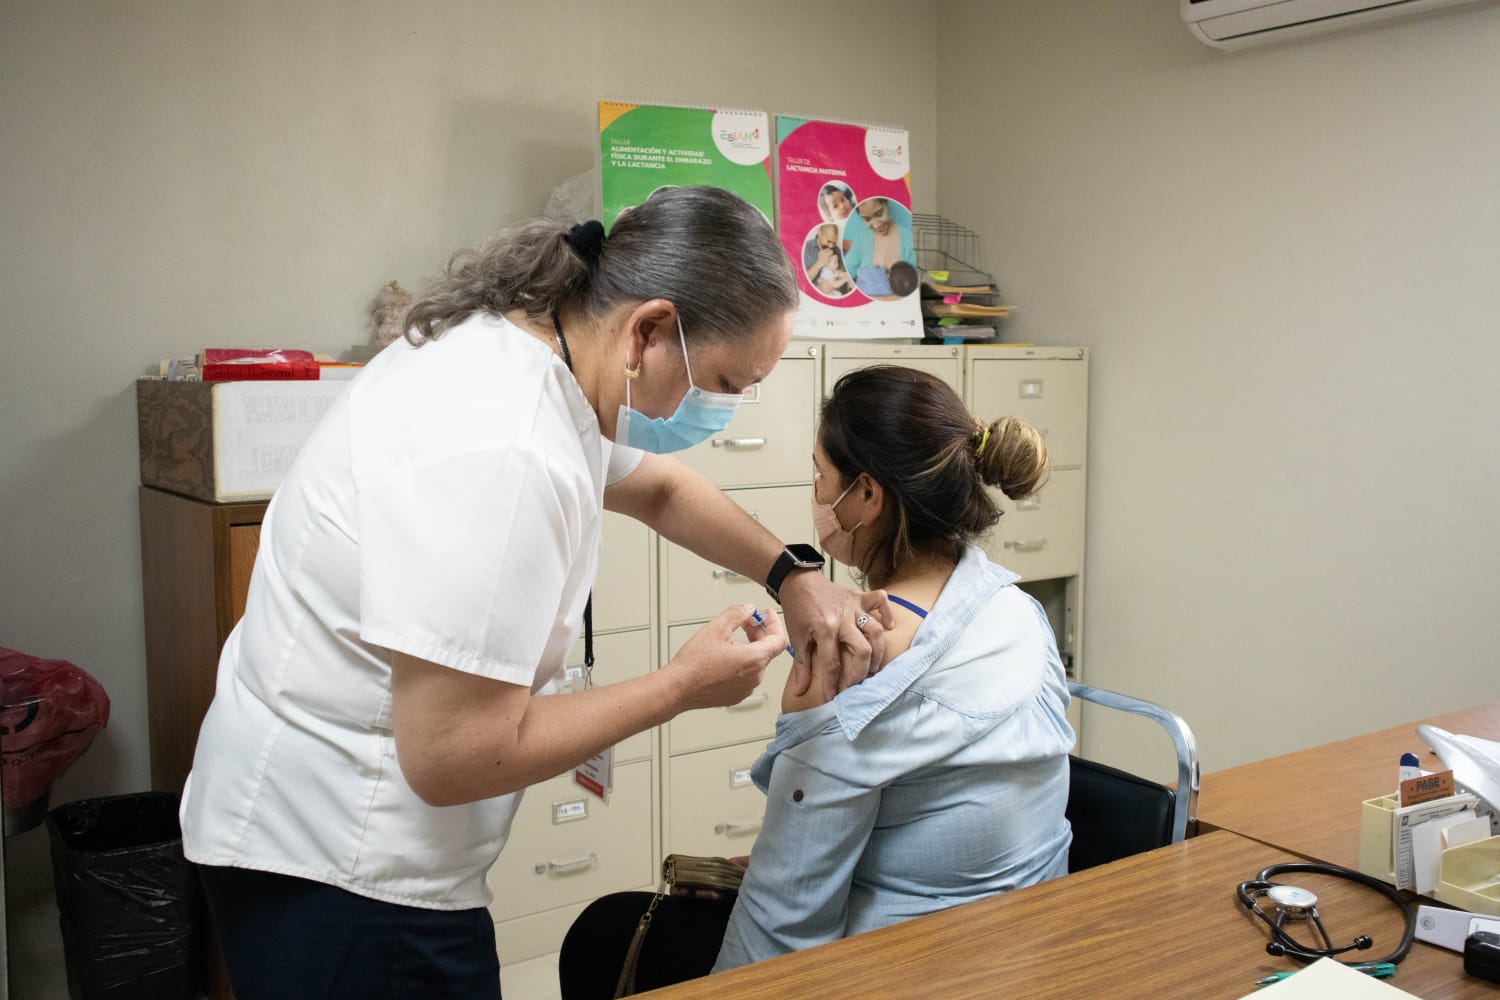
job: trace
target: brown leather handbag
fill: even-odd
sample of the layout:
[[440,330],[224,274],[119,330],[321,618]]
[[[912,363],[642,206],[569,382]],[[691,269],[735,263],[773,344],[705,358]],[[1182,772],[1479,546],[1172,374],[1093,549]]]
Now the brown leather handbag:
[[671,854],[663,860],[661,883],[638,924],[626,954],[615,992],[615,998],[627,997],[635,993],[635,976],[639,955],[656,908],[665,896],[670,895],[732,903],[737,895],[746,870],[726,858]]

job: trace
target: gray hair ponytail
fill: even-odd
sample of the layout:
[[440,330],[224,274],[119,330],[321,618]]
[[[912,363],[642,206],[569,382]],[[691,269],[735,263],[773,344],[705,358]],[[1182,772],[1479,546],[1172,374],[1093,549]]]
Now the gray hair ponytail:
[[559,305],[577,299],[587,279],[588,266],[565,242],[566,231],[562,223],[551,220],[533,220],[510,228],[477,248],[461,250],[451,256],[444,274],[411,307],[406,315],[407,338],[414,346],[435,338],[477,311],[498,315],[521,308],[532,318],[544,317]]
[[563,223],[540,219],[513,227],[478,248],[454,253],[443,276],[416,301],[407,314],[407,338],[417,346],[480,311],[497,315],[522,308],[530,319],[541,319],[564,308],[581,310],[592,319],[621,305],[661,297],[675,303],[690,341],[713,339],[739,340],[756,334],[768,323],[797,307],[797,293],[792,263],[765,217],[742,199],[717,187],[661,188],[640,205],[619,216],[603,243],[574,250]]

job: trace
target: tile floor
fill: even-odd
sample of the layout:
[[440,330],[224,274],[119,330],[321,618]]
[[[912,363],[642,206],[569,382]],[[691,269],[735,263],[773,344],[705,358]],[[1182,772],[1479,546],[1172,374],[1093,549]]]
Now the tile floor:
[[10,996],[16,1000],[68,1000],[61,938],[55,901],[49,889],[45,894],[10,899],[7,911],[7,929],[9,933],[9,980]]
[[560,1000],[558,980],[558,955],[554,953],[502,968],[501,976],[503,1000]]
[[[7,915],[10,938],[10,996],[16,1000],[68,1000],[62,945],[55,902],[50,892],[29,898],[12,900]],[[504,967],[501,976],[503,1000],[560,1000],[556,953]]]

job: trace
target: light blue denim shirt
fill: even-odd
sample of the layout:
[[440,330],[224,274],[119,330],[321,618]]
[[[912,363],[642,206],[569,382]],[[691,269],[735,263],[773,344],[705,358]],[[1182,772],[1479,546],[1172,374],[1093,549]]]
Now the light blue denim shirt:
[[775,738],[752,768],[752,779],[768,795],[765,819],[715,967],[715,972],[787,953],[1065,874],[1072,832],[1064,815],[1068,791],[1068,761],[1075,735],[1065,716],[1069,695],[1051,627],[1040,604],[1013,584],[1018,578],[969,546],[907,651],[892,660],[882,671],[827,704],[779,717]]

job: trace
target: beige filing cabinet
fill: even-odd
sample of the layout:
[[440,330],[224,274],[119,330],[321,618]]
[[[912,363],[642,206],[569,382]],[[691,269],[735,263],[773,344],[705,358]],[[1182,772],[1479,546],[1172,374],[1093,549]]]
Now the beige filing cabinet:
[[[734,856],[749,853],[764,814],[764,795],[749,781],[749,768],[774,733],[782,690],[792,662],[785,654],[772,661],[758,690],[736,706],[687,712],[665,726],[662,747],[663,852]],[[744,402],[727,431],[683,454],[684,460],[715,481],[739,505],[783,540],[814,543],[810,503],[813,441],[823,359],[821,345],[795,341],[772,373]],[[660,544],[662,644],[669,658],[707,621],[734,603],[769,604],[762,581],[731,573],[663,540]]]
[[[649,731],[627,739],[614,748],[613,790],[604,802],[573,782],[572,771],[526,790],[504,849],[489,875],[498,952],[506,964],[557,951],[569,926],[590,900],[611,892],[654,888],[660,861],[657,732]],[[657,665],[655,622],[656,538],[645,526],[626,516],[605,512],[604,540],[593,598],[595,665],[591,683],[602,685],[645,674]],[[565,664],[565,690],[582,690],[586,684],[583,641],[577,641]]]
[[[569,926],[591,899],[610,892],[654,888],[663,855],[673,852],[748,854],[763,813],[764,796],[749,782],[749,768],[772,734],[790,661],[783,656],[773,663],[759,689],[737,706],[686,713],[654,732],[638,735],[615,747],[614,788],[606,803],[573,784],[571,772],[528,790],[506,846],[490,874],[497,942],[502,964],[556,952]],[[734,603],[768,604],[762,582],[733,573],[653,535],[633,520],[607,513],[595,604],[595,684],[607,683],[656,669],[706,622]],[[718,484],[749,513],[785,539],[812,539],[810,509],[811,455],[821,355],[818,345],[794,344],[765,383],[751,388],[729,429],[678,456]],[[583,685],[581,641],[566,664],[569,686]]]
[[[1038,496],[1016,504],[995,491],[1003,516],[984,544],[992,559],[1022,576],[1021,586],[1042,602],[1057,635],[1059,650],[1072,680],[1083,680],[1082,644],[1087,422],[1088,355],[1082,348],[971,345],[966,348],[965,401],[978,419],[988,422],[1005,415],[1017,415],[1038,429],[1046,442],[1053,472]],[[1081,709],[1076,701],[1068,715],[1076,730],[1081,728]]]
[[[810,509],[813,445],[819,405],[840,374],[872,364],[903,364],[931,372],[952,385],[981,420],[1016,412],[1044,432],[1055,466],[1040,497],[1017,506],[1001,498],[1006,514],[985,547],[992,557],[1023,576],[1023,586],[1045,606],[1072,676],[1081,678],[1084,462],[1087,419],[1087,355],[1081,349],[795,341],[766,382],[751,389],[729,429],[678,456],[726,490],[727,495],[782,539],[814,543]],[[764,817],[764,796],[750,781],[750,768],[772,737],[790,658],[774,659],[757,691],[736,706],[685,713],[654,732],[634,736],[615,749],[615,789],[605,804],[572,783],[571,773],[529,789],[500,860],[490,874],[498,948],[505,964],[556,951],[572,921],[589,900],[607,892],[654,887],[662,857],[671,852],[731,856],[749,853]],[[768,604],[763,582],[733,573],[653,535],[634,521],[609,513],[595,599],[596,685],[641,674],[668,660],[705,623],[732,603]],[[583,685],[581,641],[568,662],[569,685]],[[846,568],[830,566],[836,580],[853,585]]]

